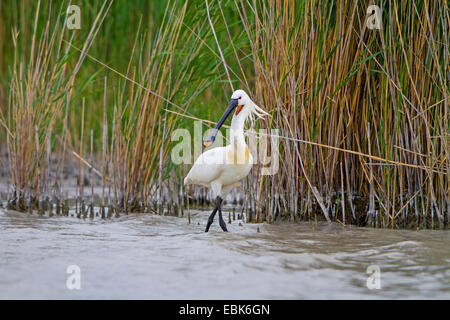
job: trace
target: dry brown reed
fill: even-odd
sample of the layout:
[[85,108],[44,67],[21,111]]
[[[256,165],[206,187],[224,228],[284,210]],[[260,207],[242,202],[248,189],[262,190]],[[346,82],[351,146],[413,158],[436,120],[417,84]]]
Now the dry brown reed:
[[[273,116],[265,127],[280,128],[285,136],[336,148],[327,148],[285,139],[281,139],[280,172],[273,176],[261,176],[259,170],[254,170],[248,185],[251,194],[261,195],[248,200],[262,203],[261,208],[249,218],[256,220],[274,220],[279,211],[281,216],[292,219],[311,218],[315,213],[334,220],[340,214],[343,220],[364,225],[390,227],[422,225],[432,227],[437,223],[443,228],[447,222],[450,208],[448,69],[449,20],[447,1],[382,1],[383,20],[381,30],[371,30],[366,27],[366,3],[359,1],[307,1],[303,2],[291,1],[248,2],[235,0],[235,4],[248,37],[255,76],[248,89],[253,93],[253,98]],[[371,155],[388,161],[378,161],[339,150]],[[250,208],[259,208],[251,203]]]
[[[239,86],[249,92],[253,100],[271,114],[271,118],[261,123],[261,127],[280,129],[280,168],[276,175],[262,176],[260,166],[254,167],[242,190],[245,194],[244,206],[247,221],[314,220],[320,218],[341,223],[385,227],[445,227],[449,221],[450,204],[449,87],[449,31],[450,21],[447,1],[407,1],[388,0],[380,2],[383,25],[379,31],[366,28],[367,3],[359,1],[303,1],[285,0],[257,1],[233,0],[232,7],[237,21],[228,21],[230,4],[200,0],[195,2],[187,24],[188,4],[179,2],[167,4],[161,26],[153,38],[137,33],[126,72],[122,73],[90,56],[88,51],[111,4],[104,2],[82,47],[78,48],[64,38],[64,24],[46,25],[39,37],[36,31],[39,9],[36,13],[30,51],[26,56],[16,49],[7,108],[0,118],[0,123],[5,129],[14,195],[9,201],[10,207],[20,210],[40,207],[40,200],[49,195],[50,161],[54,137],[58,135],[63,155],[56,165],[55,185],[67,150],[79,161],[79,200],[83,207],[83,167],[102,178],[102,217],[111,216],[113,212],[150,211],[164,213],[164,205],[173,213],[183,215],[182,205],[190,205],[192,197],[184,197],[182,184],[183,168],[174,168],[169,159],[170,146],[169,139],[180,118],[198,119],[187,109],[207,85],[221,79],[232,88]],[[101,148],[96,148],[91,128],[84,128],[84,111],[78,128],[68,121],[68,110],[74,90],[74,80],[86,56],[115,74],[116,78],[105,78],[104,85]],[[172,203],[163,204],[163,188],[178,196],[178,209],[173,210]],[[202,207],[208,199],[204,189],[193,189],[191,194]],[[73,69],[68,67],[67,57],[71,48],[79,51],[79,58]],[[101,150],[100,171],[93,162],[95,149]],[[192,81],[198,87],[193,89],[190,82],[196,75],[205,79]],[[216,60],[212,67],[208,66],[208,54]],[[18,31],[13,33],[13,44],[17,48]],[[91,132],[86,150],[85,132]],[[76,147],[72,146],[71,134],[76,136]],[[237,26],[243,32],[234,36]],[[215,98],[211,90],[204,95]],[[152,207],[152,202],[159,204],[159,209]],[[62,119],[62,129],[56,125]],[[68,212],[65,202],[62,212]]]
[[[118,86],[119,90],[114,101],[114,113],[111,148],[109,152],[112,174],[111,178],[115,191],[114,196],[115,208],[122,212],[140,212],[147,211],[156,202],[159,208],[158,212],[163,214],[162,191],[164,186],[170,190],[170,183],[166,181],[168,172],[167,167],[169,160],[169,139],[179,117],[178,114],[166,112],[166,108],[175,106],[182,115],[186,114],[189,103],[197,93],[187,96],[186,86],[195,71],[191,62],[198,56],[201,46],[198,40],[191,34],[182,34],[182,28],[187,8],[187,2],[180,7],[167,5],[164,19],[159,31],[153,40],[150,48],[146,50],[145,43],[140,43],[137,36],[133,49],[133,56],[137,56],[136,60],[131,59],[126,74],[123,78],[124,82]],[[179,51],[186,43],[190,44],[188,52],[183,55],[179,55]],[[173,102],[180,99],[180,105]],[[180,34],[184,40],[180,42]],[[200,83],[206,83],[206,79]]]
[[56,132],[58,120],[64,117],[67,105],[74,90],[73,85],[77,74],[101,24],[112,2],[105,1],[92,25],[90,32],[84,43],[82,51],[73,68],[69,68],[67,62],[69,49],[62,44],[66,26],[65,20],[56,20],[53,25],[49,19],[39,36],[37,30],[38,20],[42,2],[38,1],[33,27],[31,44],[28,52],[19,49],[18,45],[19,31],[15,28],[12,35],[12,43],[15,50],[11,81],[9,88],[9,97],[7,109],[0,115],[1,123],[7,133],[7,145],[12,183],[14,189],[8,203],[10,208],[24,211],[28,209],[40,208],[42,203],[48,207],[50,180],[49,167],[52,141],[56,135],[64,136],[66,132]]

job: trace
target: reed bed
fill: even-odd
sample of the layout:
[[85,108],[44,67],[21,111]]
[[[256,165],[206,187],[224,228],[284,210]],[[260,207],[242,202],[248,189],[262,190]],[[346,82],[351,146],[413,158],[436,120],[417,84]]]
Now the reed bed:
[[[108,9],[106,1],[94,21],[89,34],[84,43],[82,51],[73,67],[69,71],[67,65],[68,51],[63,42],[65,27],[65,20],[57,21],[53,24],[48,20],[44,25],[39,36],[37,29],[38,22],[41,5],[40,0],[37,4],[35,17],[33,21],[33,34],[29,51],[19,50],[18,43],[19,33],[17,29],[12,31],[12,41],[14,56],[7,108],[1,112],[0,122],[6,131],[6,136],[8,160],[13,188],[8,204],[9,208],[22,211],[36,209],[41,210],[42,206],[46,206],[53,191],[57,191],[59,183],[57,173],[53,180],[49,172],[53,169],[57,172],[61,165],[60,160],[54,168],[50,168],[50,160],[54,142],[55,136],[65,136],[68,127],[65,120],[63,128],[57,126],[63,124],[57,120],[67,119],[65,115],[72,95],[76,90],[73,86],[75,78],[83,62],[86,52],[89,48]],[[51,5],[47,10],[52,10]]]
[[[126,73],[117,86],[117,93],[114,99],[114,116],[113,114],[111,145],[109,149],[111,173],[109,177],[112,182],[114,190],[114,207],[121,212],[141,212],[151,210],[163,213],[163,191],[164,183],[172,168],[170,164],[170,136],[177,124],[178,114],[185,115],[190,102],[200,91],[196,88],[186,87],[195,74],[195,66],[193,62],[198,56],[201,46],[199,39],[183,30],[187,9],[187,3],[177,6],[168,5],[159,31],[152,40],[151,45],[148,49],[145,42],[140,43],[137,36],[133,49],[133,54]],[[175,108],[179,114],[166,112],[167,108]],[[200,87],[206,83],[206,78],[197,82]],[[188,50],[180,50],[188,44]]]
[[[366,25],[368,3],[357,1],[242,1],[224,2],[199,0],[158,5],[151,21],[134,19],[135,32],[126,35],[111,28],[107,15],[118,16],[127,3],[106,1],[93,5],[92,28],[80,32],[86,39],[80,44],[74,43],[62,20],[48,19],[46,23],[38,22],[40,3],[35,12],[34,29],[23,34],[32,41],[18,42],[19,32],[12,32],[13,54],[0,54],[0,58],[12,63],[8,86],[2,85],[6,103],[0,110],[8,156],[7,164],[13,190],[8,203],[11,208],[23,211],[43,208],[46,198],[56,199],[58,211],[68,212],[68,200],[60,195],[61,176],[66,161],[74,161],[77,172],[76,213],[80,216],[94,216],[94,205],[101,207],[97,214],[103,218],[124,212],[147,212],[182,215],[184,206],[208,207],[209,195],[205,188],[195,187],[185,190],[181,181],[190,166],[173,165],[170,158],[172,131],[178,127],[192,128],[192,119],[216,120],[233,89],[244,88],[256,103],[271,114],[271,118],[258,123],[256,128],[279,129],[279,171],[273,175],[263,175],[260,164],[256,165],[247,179],[233,192],[234,204],[240,204],[247,221],[324,220],[375,227],[404,228],[444,228],[448,226],[450,209],[449,138],[450,134],[448,53],[450,20],[447,1],[383,1],[379,3],[382,13],[381,29],[369,29]],[[98,48],[116,33],[126,39],[128,52],[112,57]],[[95,204],[94,180],[98,182],[100,200]],[[136,6],[142,10],[147,6],[139,1]],[[58,160],[51,166],[51,156]]]
[[281,139],[280,174],[264,177],[255,169],[248,185],[251,194],[260,195],[250,199],[256,211],[250,213],[250,218],[259,221],[276,219],[278,214],[292,220],[321,216],[328,220],[374,226],[388,227],[447,226],[450,208],[449,141],[448,67],[449,21],[447,1],[382,1],[381,8],[383,13],[382,29],[370,30],[365,26],[367,4],[359,1],[335,2],[322,1],[308,2],[287,1],[253,2],[252,6],[236,1],[236,8],[248,36],[255,77],[248,89],[254,93],[254,98],[272,114],[272,119],[265,126],[278,128],[291,139]]

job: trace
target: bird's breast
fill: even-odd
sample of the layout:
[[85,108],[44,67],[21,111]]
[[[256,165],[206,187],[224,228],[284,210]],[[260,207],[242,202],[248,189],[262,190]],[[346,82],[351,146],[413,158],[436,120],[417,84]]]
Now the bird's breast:
[[248,148],[246,145],[241,147],[235,148],[229,148],[227,151],[227,164],[234,165],[246,165],[252,162],[250,153]]

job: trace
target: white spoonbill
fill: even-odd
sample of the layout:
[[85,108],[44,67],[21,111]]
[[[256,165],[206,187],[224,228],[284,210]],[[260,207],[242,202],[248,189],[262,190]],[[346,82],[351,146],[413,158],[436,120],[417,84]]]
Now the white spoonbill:
[[253,164],[253,159],[246,144],[244,136],[244,124],[247,118],[253,114],[261,118],[268,114],[254,103],[243,90],[236,90],[232,95],[228,106],[224,113],[208,138],[203,141],[203,146],[208,147],[213,143],[218,132],[229,115],[236,109],[233,115],[230,131],[230,144],[225,147],[219,147],[208,150],[200,155],[184,180],[184,184],[196,184],[211,188],[216,199],[216,205],[208,219],[205,232],[208,232],[217,211],[219,211],[219,224],[223,231],[227,231],[226,224],[222,216],[221,205],[224,198],[230,191],[235,183],[247,176],[251,169]]

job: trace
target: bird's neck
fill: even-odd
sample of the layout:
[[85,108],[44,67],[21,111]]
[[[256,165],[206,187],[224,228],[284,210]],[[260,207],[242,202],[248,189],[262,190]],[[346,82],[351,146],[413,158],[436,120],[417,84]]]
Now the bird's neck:
[[243,114],[239,114],[238,116],[234,115],[231,123],[230,134],[230,143],[233,145],[241,146],[245,146],[246,144],[244,136],[244,128],[245,118]]

